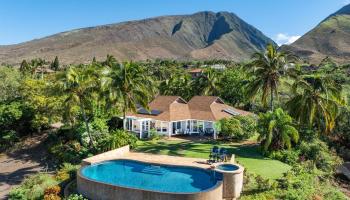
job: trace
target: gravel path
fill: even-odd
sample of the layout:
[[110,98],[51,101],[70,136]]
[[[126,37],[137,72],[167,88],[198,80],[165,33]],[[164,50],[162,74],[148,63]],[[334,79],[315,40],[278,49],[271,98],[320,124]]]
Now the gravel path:
[[12,188],[18,186],[27,176],[35,174],[41,172],[48,171],[47,150],[45,146],[42,142],[46,140],[46,135],[39,135],[41,136],[36,136],[26,139],[21,145],[21,149],[11,152],[0,154],[0,199],[6,199],[9,192]]

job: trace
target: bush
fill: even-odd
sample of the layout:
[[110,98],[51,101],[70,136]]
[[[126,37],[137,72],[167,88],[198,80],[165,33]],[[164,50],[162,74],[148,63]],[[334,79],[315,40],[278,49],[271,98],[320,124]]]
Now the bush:
[[221,135],[227,139],[233,139],[237,141],[241,141],[249,138],[253,136],[256,132],[256,121],[253,117],[249,116],[236,116],[234,117],[220,120],[219,127]]
[[64,144],[61,142],[58,143],[49,148],[49,152],[55,157],[58,162],[63,163],[67,162],[68,163],[75,163],[77,164],[81,162],[81,160],[87,157],[89,153],[88,149],[82,146],[81,145],[78,141],[73,140],[68,142]]
[[63,182],[67,182],[76,178],[76,174],[78,169],[79,169],[80,165],[75,165],[68,163],[64,163],[61,168],[61,169],[57,171],[56,175],[56,179]]
[[241,128],[243,129],[243,135],[242,139],[247,139],[255,135],[256,134],[257,126],[257,120],[252,116],[245,116],[239,115],[234,117],[239,120],[241,124]]
[[60,187],[56,185],[56,186],[49,187],[45,189],[44,194],[44,200],[61,200],[61,197],[59,195],[61,191],[61,188]]
[[36,200],[42,200],[44,197],[44,192],[46,188],[57,185],[58,183],[55,179],[55,178],[48,174],[39,174],[30,177],[24,180],[24,181],[20,186],[16,188],[11,190],[9,194],[9,199],[12,200],[21,200],[25,199]]
[[76,194],[72,194],[65,200],[89,200],[85,198],[81,195]]
[[97,141],[97,149],[101,152],[109,151],[126,145],[130,145],[131,149],[132,148],[136,147],[137,137],[134,135],[127,132],[123,130],[117,130],[109,134],[105,137]]
[[331,151],[326,143],[318,139],[314,139],[315,140],[313,140],[309,142],[302,141],[299,147],[299,148],[302,159],[307,160],[311,160],[315,165],[318,169],[323,171],[332,174],[338,165],[339,166],[341,163],[341,159],[337,156],[335,152]]
[[149,139],[153,141],[156,141],[160,139],[161,137],[157,132],[155,129],[151,129],[150,131],[150,135]]
[[299,160],[300,155],[300,151],[298,150],[280,150],[282,151],[277,151],[271,152],[271,154],[269,156],[270,158],[281,161],[282,162],[286,163],[290,165],[295,165]]
[[243,136],[244,133],[241,127],[241,124],[239,120],[235,118],[231,118],[227,119],[222,119],[221,122],[221,133],[224,138],[229,139],[233,139],[240,140]]

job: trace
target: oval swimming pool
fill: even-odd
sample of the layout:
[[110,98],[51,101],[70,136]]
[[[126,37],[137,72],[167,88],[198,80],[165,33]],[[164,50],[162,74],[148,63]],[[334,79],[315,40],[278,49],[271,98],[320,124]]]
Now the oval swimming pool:
[[170,193],[195,193],[207,190],[214,187],[218,181],[214,176],[212,171],[193,167],[172,166],[164,165],[157,165],[129,160],[112,160],[88,166],[82,168],[80,172],[82,176],[88,179],[112,185],[130,188],[137,189]]

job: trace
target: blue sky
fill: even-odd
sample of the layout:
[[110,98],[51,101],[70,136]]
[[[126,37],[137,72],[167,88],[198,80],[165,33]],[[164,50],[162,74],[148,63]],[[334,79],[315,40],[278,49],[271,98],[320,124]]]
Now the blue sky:
[[314,27],[322,20],[329,15],[349,3],[350,0],[171,0],[73,0],[2,0],[0,3],[0,45],[19,43],[26,41],[77,28],[113,23],[129,20],[141,19],[149,17],[178,14],[188,14],[200,11],[208,10],[213,11],[227,11],[235,13],[247,22],[261,30],[265,34],[279,43],[291,42],[299,36],[302,35]]

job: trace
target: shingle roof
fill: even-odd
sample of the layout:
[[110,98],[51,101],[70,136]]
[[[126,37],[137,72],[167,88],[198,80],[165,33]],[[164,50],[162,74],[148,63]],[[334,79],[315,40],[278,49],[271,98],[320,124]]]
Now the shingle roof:
[[162,112],[157,116],[152,115],[136,113],[128,113],[128,116],[133,116],[145,118],[150,118],[162,121],[174,121],[190,119],[194,119],[211,121],[215,121],[233,116],[224,110],[228,109],[232,111],[236,112],[242,115],[248,115],[252,113],[237,109],[225,104],[219,97],[211,96],[196,96],[191,99],[188,103],[179,96],[157,96],[149,105],[150,110],[158,110]]

